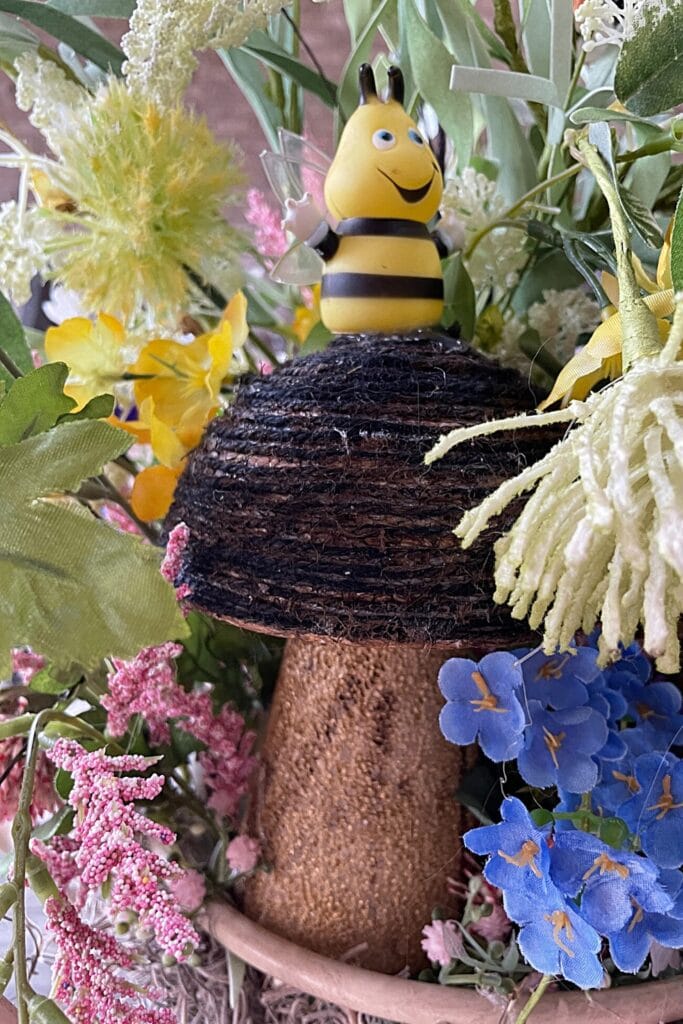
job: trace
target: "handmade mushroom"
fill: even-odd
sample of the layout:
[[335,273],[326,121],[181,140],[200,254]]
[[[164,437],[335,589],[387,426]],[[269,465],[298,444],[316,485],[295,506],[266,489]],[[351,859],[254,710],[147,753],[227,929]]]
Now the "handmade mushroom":
[[277,933],[324,954],[338,957],[362,943],[361,964],[388,972],[421,966],[420,933],[436,904],[451,912],[446,878],[459,876],[464,815],[453,797],[468,759],[439,733],[437,671],[449,653],[508,647],[525,639],[520,626],[490,602],[492,561],[489,543],[462,552],[451,531],[461,512],[550,446],[547,434],[533,428],[456,448],[452,458],[426,469],[422,458],[440,434],[458,424],[475,424],[493,412],[502,417],[532,401],[524,378],[450,338],[422,331],[404,335],[340,336],[326,349],[243,385],[232,409],[212,424],[180,480],[170,522],[185,521],[190,536],[178,582],[188,585],[194,606],[247,628],[289,637],[262,750],[262,769],[253,792],[247,829],[261,840],[269,872],[255,872],[244,888],[245,912]]

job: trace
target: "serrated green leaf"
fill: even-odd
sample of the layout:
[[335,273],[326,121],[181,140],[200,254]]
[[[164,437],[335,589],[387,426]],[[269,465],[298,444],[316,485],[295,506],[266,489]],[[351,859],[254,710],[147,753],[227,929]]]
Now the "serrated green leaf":
[[638,25],[622,45],[617,63],[615,78],[615,91],[618,98],[629,110],[644,117],[672,109],[683,101],[683,3],[677,0],[665,6],[658,4],[644,5]]
[[294,58],[275,42],[264,31],[253,32],[241,50],[256,57],[268,66],[285,74],[309,92],[317,96],[322,102],[331,107],[335,107],[337,85],[329,80],[323,79],[321,75]]
[[123,453],[130,446],[131,436],[100,421],[87,420],[66,424],[0,450],[0,522],[4,523],[0,541],[0,676],[9,669],[9,648],[26,644],[45,655],[58,669],[76,664],[92,670],[106,656],[131,657],[141,649],[188,633],[171,587],[159,574],[160,552],[137,538],[112,530],[74,502],[54,501],[55,493],[74,490],[82,480],[99,472],[103,464]]
[[453,144],[460,168],[468,165],[471,154],[473,139],[473,119],[470,95],[462,94],[455,103],[450,90],[451,73],[454,63],[454,58],[443,43],[429,28],[419,14],[414,0],[400,0],[399,9],[406,23],[406,31],[414,80],[423,99],[433,107],[441,125]]
[[82,56],[106,71],[110,70],[120,76],[124,57],[123,53],[100,33],[61,11],[35,0],[0,0],[0,11],[15,15],[27,21],[60,41],[65,43]]
[[[0,347],[10,358],[15,365],[22,373],[26,373],[33,368],[31,353],[26,341],[24,330],[12,306],[5,296],[0,291]],[[10,373],[0,364],[0,374],[6,383],[11,383],[14,379]]]
[[96,396],[88,401],[78,412],[73,412],[61,417],[58,422],[71,422],[86,419],[105,419],[112,415],[115,402],[113,395],[104,394]]
[[14,444],[24,439],[51,429],[61,417],[69,413],[76,403],[62,392],[68,375],[68,367],[62,363],[47,363],[15,381],[0,405],[0,446]]
[[72,16],[104,17],[122,19],[129,19],[135,9],[136,4],[135,0],[48,0],[47,6]]
[[457,253],[443,261],[442,266],[444,285],[444,310],[441,322],[445,328],[451,327],[455,322],[459,323],[461,336],[468,341],[472,339],[474,332],[476,316],[476,295],[471,279],[463,263],[461,254]]
[[671,240],[671,271],[674,291],[679,292],[683,290],[683,190],[679,196],[674,216]]
[[622,206],[627,217],[632,226],[646,244],[653,248],[660,248],[664,241],[663,235],[659,226],[653,215],[638,196],[621,184],[618,190]]

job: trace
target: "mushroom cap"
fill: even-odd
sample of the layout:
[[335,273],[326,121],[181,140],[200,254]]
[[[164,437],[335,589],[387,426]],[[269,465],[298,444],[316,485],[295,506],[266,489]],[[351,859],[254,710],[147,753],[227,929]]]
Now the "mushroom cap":
[[523,377],[460,342],[425,330],[405,335],[338,336],[326,350],[289,363],[268,376],[253,378],[241,386],[233,408],[212,422],[200,446],[192,453],[178,486],[168,524],[184,521],[191,531],[176,584],[187,584],[193,606],[247,628],[284,636],[321,636],[367,644],[395,643],[481,650],[510,646],[530,638],[528,627],[512,620],[506,610],[493,604],[493,540],[513,517],[515,508],[471,549],[463,550],[452,532],[461,515],[504,480],[544,454],[555,438],[541,427],[480,438],[457,447],[428,468],[422,460],[439,435],[453,428],[533,408],[535,399]]

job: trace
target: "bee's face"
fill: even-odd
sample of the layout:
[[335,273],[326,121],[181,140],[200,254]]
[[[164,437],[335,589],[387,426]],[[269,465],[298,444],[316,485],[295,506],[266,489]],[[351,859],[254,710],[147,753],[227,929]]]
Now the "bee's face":
[[335,218],[372,217],[415,220],[427,223],[436,213],[442,196],[443,182],[440,168],[429,146],[418,131],[414,122],[405,112],[398,102],[373,100],[357,109],[349,119],[341,137],[337,152],[325,181],[325,202]]

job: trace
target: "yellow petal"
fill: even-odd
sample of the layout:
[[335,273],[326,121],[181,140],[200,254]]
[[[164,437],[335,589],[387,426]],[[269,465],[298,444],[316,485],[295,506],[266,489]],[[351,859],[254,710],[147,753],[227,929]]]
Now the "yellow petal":
[[[606,362],[618,358],[618,375],[621,371],[621,353],[622,337],[621,318],[616,312],[598,327],[585,347],[580,351],[567,363],[558,376],[550,394],[538,407],[540,411],[564,398],[584,398],[596,382],[608,376]],[[612,363],[610,367],[615,368],[616,363]]]
[[619,303],[619,286],[617,278],[609,272],[605,271],[600,274],[602,287],[609,299],[613,307],[617,308]]
[[247,313],[247,301],[241,289],[232,298],[223,312],[221,320],[229,323],[232,329],[232,342],[235,350],[241,349],[247,340],[249,331],[246,317]]
[[100,312],[95,323],[84,317],[68,318],[61,325],[47,329],[45,339],[45,351],[49,361],[63,361],[69,366],[69,374],[64,391],[78,402],[79,409],[96,395],[112,392],[121,379],[126,368],[125,331],[122,324],[113,317]]
[[663,317],[672,315],[674,311],[674,292],[672,288],[643,297],[645,304],[656,317]]
[[182,464],[175,469],[159,465],[144,469],[136,476],[131,496],[131,505],[136,515],[142,520],[147,522],[164,517],[170,508],[178,479],[182,470]]
[[664,242],[659,256],[656,275],[659,288],[663,290],[668,290],[673,288],[673,284],[671,270],[671,243],[673,224],[673,217],[668,226],[665,236]]

